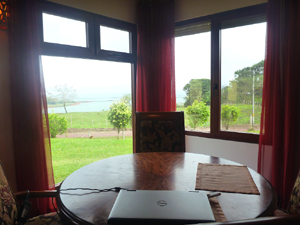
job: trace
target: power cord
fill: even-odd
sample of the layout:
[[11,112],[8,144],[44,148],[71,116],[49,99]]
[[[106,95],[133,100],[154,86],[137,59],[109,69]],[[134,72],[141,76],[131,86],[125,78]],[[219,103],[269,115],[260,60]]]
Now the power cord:
[[[115,187],[113,188],[105,189],[101,189],[83,188],[71,188],[61,189],[60,188],[59,193],[67,195],[77,195],[81,196],[82,195],[86,195],[94,193],[109,192],[120,192],[120,190],[128,190],[128,188]],[[75,191],[77,190],[90,191],[88,192],[79,194],[77,193],[66,193],[64,192],[71,191]],[[53,207],[60,217],[60,214],[57,209],[54,203],[54,197],[52,197],[52,203]]]
[[[61,189],[58,191],[62,194],[69,195],[86,195],[94,193],[109,192],[118,192],[123,189],[124,190],[128,190],[128,188],[114,187],[115,188],[104,189],[100,189],[84,188],[71,188]],[[67,191],[75,191],[77,190],[87,191],[89,192],[79,194],[77,193],[71,193]]]

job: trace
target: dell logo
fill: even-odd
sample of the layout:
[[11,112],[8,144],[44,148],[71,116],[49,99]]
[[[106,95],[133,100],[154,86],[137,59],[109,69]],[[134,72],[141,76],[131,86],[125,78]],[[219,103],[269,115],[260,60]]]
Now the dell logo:
[[167,202],[163,200],[159,200],[157,203],[158,206],[162,206],[162,207],[167,205]]

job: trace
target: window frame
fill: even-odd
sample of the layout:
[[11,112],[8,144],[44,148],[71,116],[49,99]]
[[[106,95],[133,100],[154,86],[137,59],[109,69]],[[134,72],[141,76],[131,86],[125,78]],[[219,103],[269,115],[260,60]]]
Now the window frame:
[[[41,2],[39,5],[39,9],[38,22],[40,27],[39,32],[41,52],[42,55],[54,56],[58,56],[102,60],[120,62],[126,62],[136,64],[137,44],[137,28],[135,24],[107,17],[93,13],[50,2]],[[57,16],[82,21],[86,23],[87,47],[82,47],[60,44],[44,42],[43,33],[43,24],[42,13],[46,13]],[[100,25],[102,25],[129,32],[130,36],[129,41],[130,53],[118,52],[100,49]]]
[[[231,131],[227,131],[221,130],[220,124],[221,102],[221,89],[219,88],[221,83],[221,35],[222,23],[229,21],[238,21],[246,18],[250,21],[254,21],[253,24],[256,23],[254,18],[261,16],[265,16],[267,9],[267,3],[257,5],[210,15],[178,22],[175,23],[175,29],[193,24],[211,22],[211,101],[210,128],[210,132],[192,131],[186,130],[185,134],[190,136],[194,136],[226,140],[242,142],[253,143],[259,143],[259,134],[237,132]],[[231,27],[234,27],[234,22],[233,22]]]

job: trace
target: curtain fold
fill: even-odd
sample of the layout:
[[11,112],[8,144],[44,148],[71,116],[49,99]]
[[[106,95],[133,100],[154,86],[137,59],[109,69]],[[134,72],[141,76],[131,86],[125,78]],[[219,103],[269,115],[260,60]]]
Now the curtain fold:
[[279,206],[286,208],[288,203],[298,170],[300,166],[299,151],[300,153],[300,134],[299,130],[300,122],[299,118],[300,112],[300,93],[298,89],[300,82],[300,68],[299,64],[300,52],[300,1],[296,0],[269,0],[267,12],[267,44],[264,74],[264,80],[261,121],[261,129],[259,145],[258,166],[258,171],[268,179],[272,184],[277,192],[279,199]]
[[174,0],[157,0],[155,1],[146,0],[138,2],[138,40],[137,63],[136,94],[136,111],[176,111],[175,77],[175,59],[174,48],[175,26]]
[[[10,46],[11,80],[12,115],[13,125],[13,138],[15,159],[17,187],[18,191],[29,190],[42,190],[55,188],[52,165],[52,160],[50,147],[49,128],[46,97],[43,77],[41,71],[39,42],[38,29],[38,13],[37,9],[38,5],[36,0],[11,0]],[[36,200],[32,200],[33,205],[31,211],[32,216],[48,212],[51,208],[49,199],[42,199]]]

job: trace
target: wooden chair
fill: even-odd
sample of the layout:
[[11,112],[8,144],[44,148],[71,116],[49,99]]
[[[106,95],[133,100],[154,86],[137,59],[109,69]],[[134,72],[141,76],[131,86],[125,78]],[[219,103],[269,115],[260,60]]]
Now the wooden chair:
[[135,145],[137,153],[142,152],[185,152],[185,133],[184,116],[184,112],[175,112],[136,112],[136,120],[135,127],[136,125]]
[[294,185],[289,202],[287,209],[288,210],[282,209],[276,209],[274,213],[275,216],[282,216],[292,214],[300,214],[300,169]]
[[[17,224],[18,214],[18,208],[16,202],[16,200],[21,199],[25,199],[27,192],[19,192],[15,194],[16,199],[15,201],[14,196],[10,187],[3,167],[1,161],[0,162],[0,218],[0,224]],[[26,221],[26,225],[48,224],[49,225],[58,225],[62,224],[58,214],[56,212],[38,216],[30,219]],[[47,191],[36,191],[30,192],[29,197],[32,198],[42,197],[47,198],[56,196],[57,192],[56,190],[51,190]],[[18,224],[23,224],[22,222]]]

